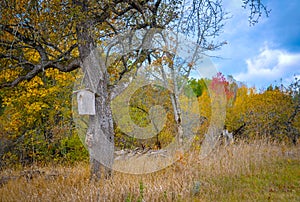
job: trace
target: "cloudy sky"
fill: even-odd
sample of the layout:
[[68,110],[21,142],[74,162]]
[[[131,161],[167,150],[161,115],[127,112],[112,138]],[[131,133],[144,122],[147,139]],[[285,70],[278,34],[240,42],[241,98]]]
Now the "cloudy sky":
[[215,65],[224,75],[233,75],[236,80],[244,82],[250,87],[255,86],[259,89],[265,88],[271,84],[281,84],[279,83],[289,84],[293,79],[294,75],[300,75],[300,0],[289,0],[285,1],[279,0],[265,0],[266,4],[271,11],[269,18],[264,17],[254,26],[249,26],[248,19],[248,11],[241,8],[241,0],[224,0],[224,7],[231,12],[232,18],[227,21],[224,31],[218,40],[225,40],[229,43],[213,54],[222,57],[221,59],[212,59]]

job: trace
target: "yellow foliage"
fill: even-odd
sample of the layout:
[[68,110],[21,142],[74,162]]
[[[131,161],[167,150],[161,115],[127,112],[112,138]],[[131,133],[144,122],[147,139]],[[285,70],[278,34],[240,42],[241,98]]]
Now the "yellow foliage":
[[[56,70],[48,69],[43,73],[29,81],[24,81],[18,86],[14,88],[4,89],[0,89],[0,95],[2,99],[2,104],[4,108],[4,111],[0,117],[0,121],[4,128],[5,133],[8,138],[16,138],[26,131],[35,129],[35,123],[39,121],[40,127],[50,127],[58,123],[57,120],[68,121],[71,114],[70,101],[69,102],[71,91],[72,93],[73,82],[75,78],[74,73],[62,73]],[[59,119],[55,117],[59,114],[68,115]]]
[[236,100],[232,108],[227,109],[227,114],[226,125],[230,131],[239,128],[242,124],[246,124],[245,130],[249,137],[265,137],[263,136],[281,138],[287,134],[286,128],[288,120],[294,110],[293,105],[292,97],[279,90],[268,90],[262,93],[254,93],[254,89],[248,89],[245,87],[241,87],[238,91]]
[[211,108],[211,99],[209,95],[208,91],[204,91],[200,97],[198,99],[199,104],[200,108],[200,115],[207,118],[209,120],[210,120],[211,114],[212,113]]

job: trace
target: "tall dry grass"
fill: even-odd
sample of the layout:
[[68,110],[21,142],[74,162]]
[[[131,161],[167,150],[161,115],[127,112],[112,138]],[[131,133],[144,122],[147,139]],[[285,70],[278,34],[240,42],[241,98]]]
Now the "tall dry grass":
[[[186,155],[176,163],[163,170],[154,173],[142,175],[133,175],[115,172],[112,178],[98,182],[90,182],[89,177],[89,166],[86,164],[81,164],[71,167],[51,167],[31,168],[39,171],[29,176],[24,175],[20,177],[20,171],[16,171],[6,170],[1,173],[1,177],[8,176],[17,176],[9,180],[0,187],[0,201],[217,201],[219,200],[230,201],[225,192],[232,192],[240,197],[245,197],[241,192],[245,191],[245,187],[239,190],[239,187],[227,190],[229,186],[234,186],[235,181],[230,179],[239,179],[240,176],[250,176],[250,178],[266,172],[271,172],[278,167],[277,162],[284,161],[288,161],[300,159],[300,151],[299,147],[292,147],[268,143],[260,141],[248,144],[242,142],[225,147],[221,146],[214,151],[210,156],[205,159],[199,159],[199,152],[193,151]],[[294,195],[300,194],[300,190],[296,186]],[[251,196],[247,199],[251,200]]]

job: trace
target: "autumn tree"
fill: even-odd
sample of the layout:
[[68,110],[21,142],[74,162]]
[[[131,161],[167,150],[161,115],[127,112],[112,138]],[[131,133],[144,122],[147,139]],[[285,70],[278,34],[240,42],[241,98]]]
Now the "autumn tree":
[[[68,72],[81,68],[85,73],[95,66],[85,62],[91,56],[93,61],[97,57],[93,52],[105,40],[130,30],[134,30],[154,28],[169,28],[187,34],[196,36],[196,40],[203,50],[213,50],[221,46],[222,42],[211,43],[210,38],[218,34],[223,27],[224,13],[221,2],[208,0],[187,2],[174,0],[136,1],[127,0],[123,1],[116,0],[102,1],[91,0],[87,1],[81,0],[66,1],[62,0],[51,1],[47,0],[40,1],[18,0],[5,0],[0,2],[0,47],[1,73],[11,71],[11,76],[1,81],[1,88],[13,87],[24,81],[29,81],[51,68],[64,72]],[[136,51],[117,57],[114,63],[122,63],[121,67],[111,75],[108,67],[104,65],[97,72],[97,84],[90,83],[92,75],[86,74],[85,81],[86,87],[91,89],[97,94],[96,101],[96,114],[91,116],[88,131],[93,138],[94,144],[97,136],[101,135],[111,142],[114,141],[113,119],[110,105],[110,101],[121,92],[128,84],[130,80],[125,76],[130,72],[137,71],[140,64],[147,62],[152,52],[141,47],[140,51]],[[244,6],[250,6],[250,17],[260,16],[265,9],[261,1],[253,0],[244,2]],[[100,161],[91,156],[92,174],[100,178]],[[102,143],[101,148],[107,152],[106,166],[111,167],[113,152]],[[116,78],[112,83],[111,77]]]
[[[14,88],[0,89],[0,95],[3,97],[1,105],[3,108],[3,113],[0,114],[0,142],[3,143],[0,150],[1,166],[10,166],[26,165],[38,162],[40,163],[53,162],[70,162],[76,159],[86,159],[86,152],[81,151],[85,148],[81,143],[79,138],[73,129],[73,123],[71,107],[71,96],[75,79],[76,72],[66,73],[61,72],[56,69],[48,69],[42,74],[37,76],[29,81],[24,81]],[[7,71],[0,75],[0,80],[12,75]]]
[[296,82],[287,88],[277,87],[268,87],[266,91],[258,93],[255,88],[247,88],[245,85],[238,88],[235,101],[232,107],[227,109],[226,125],[229,130],[233,132],[236,138],[248,139],[265,138],[272,140],[297,143],[299,127],[299,117],[298,112],[299,102],[297,99],[298,89],[291,86],[298,86],[297,82]]
[[285,127],[289,138],[291,139],[294,144],[296,144],[298,143],[300,128],[300,118],[299,114],[300,110],[300,82],[299,78],[295,77],[295,80],[284,90],[286,94],[288,94],[292,99],[292,106],[293,108],[290,114],[289,115],[288,119],[285,124],[287,126]]

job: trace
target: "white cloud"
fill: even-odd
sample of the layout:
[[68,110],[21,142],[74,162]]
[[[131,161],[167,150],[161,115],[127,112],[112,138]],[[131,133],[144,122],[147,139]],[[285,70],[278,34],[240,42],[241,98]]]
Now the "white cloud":
[[270,49],[266,45],[262,50],[261,48],[259,55],[252,58],[246,59],[247,68],[246,72],[235,75],[235,78],[240,81],[245,82],[249,85],[254,85],[259,87],[268,85],[272,83],[276,80],[284,80],[291,77],[296,74],[300,74],[300,53],[290,53],[286,51],[277,49]]

